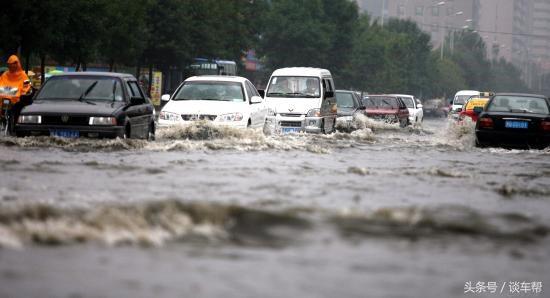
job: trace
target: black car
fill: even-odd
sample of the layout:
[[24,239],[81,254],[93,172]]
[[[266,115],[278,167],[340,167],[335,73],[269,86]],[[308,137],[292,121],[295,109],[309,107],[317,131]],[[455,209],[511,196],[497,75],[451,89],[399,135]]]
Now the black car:
[[46,135],[61,137],[72,137],[143,138],[154,139],[155,129],[154,108],[150,100],[141,89],[135,77],[128,74],[93,72],[81,72],[56,75],[48,79],[34,98],[33,103],[22,110],[15,126],[15,132],[17,136]]
[[335,95],[337,103],[337,126],[339,130],[351,130],[353,125],[353,120],[356,114],[365,114],[365,108],[362,103],[360,94],[354,91],[342,90],[336,90]]
[[479,113],[479,117],[476,123],[476,145],[480,147],[487,146],[499,146],[509,148],[544,148],[550,145],[550,102],[548,98],[542,95],[505,93],[500,93],[491,97],[484,109],[480,107],[473,108],[475,113]]

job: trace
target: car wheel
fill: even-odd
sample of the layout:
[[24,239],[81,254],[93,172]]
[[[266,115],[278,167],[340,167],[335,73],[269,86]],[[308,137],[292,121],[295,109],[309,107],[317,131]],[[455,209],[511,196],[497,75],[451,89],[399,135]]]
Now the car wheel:
[[400,120],[399,123],[401,125],[398,125],[402,128],[406,127],[408,125],[409,121],[408,119],[404,120]]
[[321,122],[320,129],[320,133],[322,134],[326,134],[325,125],[325,119],[323,118]]
[[149,132],[148,130],[147,140],[150,141],[154,141],[155,139],[155,124],[153,123],[152,122],[149,126]]

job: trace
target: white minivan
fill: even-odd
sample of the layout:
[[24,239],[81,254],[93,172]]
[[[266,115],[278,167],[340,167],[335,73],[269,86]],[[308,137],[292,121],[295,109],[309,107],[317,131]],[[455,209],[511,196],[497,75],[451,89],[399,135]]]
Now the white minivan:
[[479,96],[480,92],[479,91],[471,90],[461,90],[456,93],[452,101],[450,113],[452,117],[457,119],[459,114],[462,110],[464,103],[472,96]]
[[334,93],[335,89],[333,79],[330,72],[326,69],[303,67],[290,67],[275,70],[271,76],[266,89],[264,97],[269,110],[267,118],[267,123],[275,128],[275,132],[284,133],[306,132],[315,133],[334,133],[337,115],[337,105]]
[[161,99],[167,102],[161,110],[158,121],[158,127],[187,123],[200,120],[210,121],[214,124],[226,125],[241,128],[263,128],[267,113],[267,107],[264,101],[252,83],[245,78],[236,76],[195,76],[187,79],[177,88],[173,95],[163,95]]

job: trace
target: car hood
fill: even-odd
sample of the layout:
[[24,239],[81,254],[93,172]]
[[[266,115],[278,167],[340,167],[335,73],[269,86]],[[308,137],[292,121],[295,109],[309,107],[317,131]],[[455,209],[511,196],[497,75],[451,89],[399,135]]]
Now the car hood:
[[22,111],[23,114],[72,114],[95,115],[112,115],[117,110],[123,107],[126,104],[122,102],[108,102],[92,101],[96,104],[90,104],[83,101],[73,100],[36,100],[30,105],[25,107]]
[[247,111],[248,103],[246,102],[217,101],[207,100],[186,100],[174,101],[170,100],[163,108],[163,111],[181,114],[206,115],[218,115],[236,112],[243,112]]
[[268,107],[278,113],[307,114],[309,110],[321,107],[321,98],[266,98],[266,102]]

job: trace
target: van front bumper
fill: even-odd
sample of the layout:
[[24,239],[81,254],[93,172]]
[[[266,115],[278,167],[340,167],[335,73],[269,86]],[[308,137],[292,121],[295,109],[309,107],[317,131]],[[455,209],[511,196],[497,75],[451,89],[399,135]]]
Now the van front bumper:
[[267,116],[266,121],[270,125],[274,128],[275,132],[280,133],[300,132],[313,133],[321,133],[322,129],[321,130],[322,122],[323,117],[306,117],[305,115],[301,115],[298,117],[285,117],[278,115],[274,116]]

